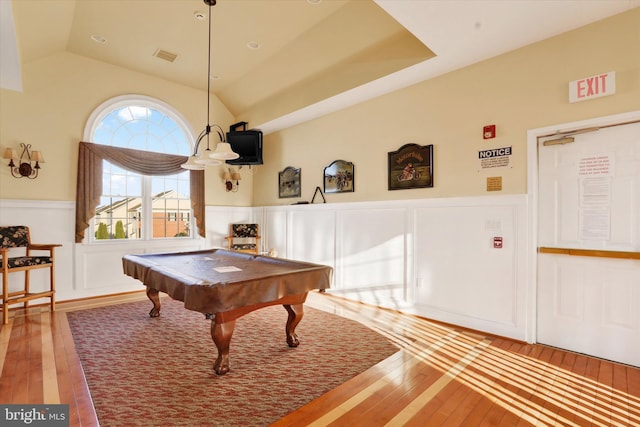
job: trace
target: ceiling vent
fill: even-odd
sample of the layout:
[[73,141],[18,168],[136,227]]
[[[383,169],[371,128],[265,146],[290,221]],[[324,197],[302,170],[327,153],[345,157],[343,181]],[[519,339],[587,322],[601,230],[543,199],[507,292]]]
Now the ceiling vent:
[[165,60],[169,62],[174,62],[178,55],[162,49],[158,49],[154,52],[153,56]]

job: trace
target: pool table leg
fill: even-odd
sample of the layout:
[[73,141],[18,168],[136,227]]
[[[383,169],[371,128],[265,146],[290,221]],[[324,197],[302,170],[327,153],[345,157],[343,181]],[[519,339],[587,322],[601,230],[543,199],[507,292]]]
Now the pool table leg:
[[219,375],[225,375],[229,370],[229,350],[231,338],[236,324],[236,320],[232,320],[222,323],[218,323],[214,320],[212,320],[211,327],[211,336],[217,348],[218,354],[214,367],[214,371]]
[[286,329],[287,343],[289,347],[297,347],[299,344],[299,340],[297,335],[295,332],[296,327],[302,319],[304,314],[303,311],[303,304],[285,305],[284,306],[288,313],[288,317],[286,325]]
[[149,316],[153,318],[160,316],[160,309],[161,307],[159,295],[159,291],[148,286],[146,291],[147,297],[153,302],[153,307],[149,313]]

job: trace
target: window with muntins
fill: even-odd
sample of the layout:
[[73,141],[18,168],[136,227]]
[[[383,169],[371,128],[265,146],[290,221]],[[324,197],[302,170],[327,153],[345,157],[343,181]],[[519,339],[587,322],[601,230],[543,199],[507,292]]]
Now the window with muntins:
[[[193,236],[190,191],[189,171],[169,176],[147,176],[126,170],[103,160],[102,195],[91,224],[90,234],[92,241],[101,241],[119,239],[146,240],[156,239],[187,238]],[[94,143],[146,151],[189,156],[193,139],[185,123],[171,107],[147,97],[124,97],[105,104],[95,112],[89,133],[89,140]]]

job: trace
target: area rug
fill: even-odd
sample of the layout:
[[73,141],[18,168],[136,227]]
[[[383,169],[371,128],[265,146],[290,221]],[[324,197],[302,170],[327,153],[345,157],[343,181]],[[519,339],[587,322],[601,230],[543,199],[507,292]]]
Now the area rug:
[[354,321],[306,306],[303,319],[296,329],[301,342],[298,348],[288,348],[285,339],[286,310],[281,306],[272,306],[253,312],[238,319],[231,342],[230,355],[231,372],[219,377],[211,369],[218,353],[210,335],[210,323],[202,314],[184,309],[181,302],[164,298],[160,318],[148,318],[151,301],[142,301],[67,313],[69,323],[101,426],[266,426],[318,397],[391,355],[398,349],[381,335]]

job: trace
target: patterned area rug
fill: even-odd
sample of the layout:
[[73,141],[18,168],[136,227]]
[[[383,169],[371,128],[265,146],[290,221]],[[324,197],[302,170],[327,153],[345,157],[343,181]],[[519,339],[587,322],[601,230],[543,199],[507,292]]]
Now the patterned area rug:
[[87,380],[101,426],[266,426],[369,368],[397,351],[396,347],[379,334],[356,322],[305,306],[305,315],[296,330],[302,344],[296,348],[288,348],[284,331],[287,315],[283,306],[274,306],[255,311],[238,319],[231,342],[230,357],[231,371],[223,376],[217,376],[212,368],[217,352],[210,335],[210,323],[202,314],[184,309],[181,302],[163,298],[160,318],[148,318],[151,302],[144,301],[66,313]]

